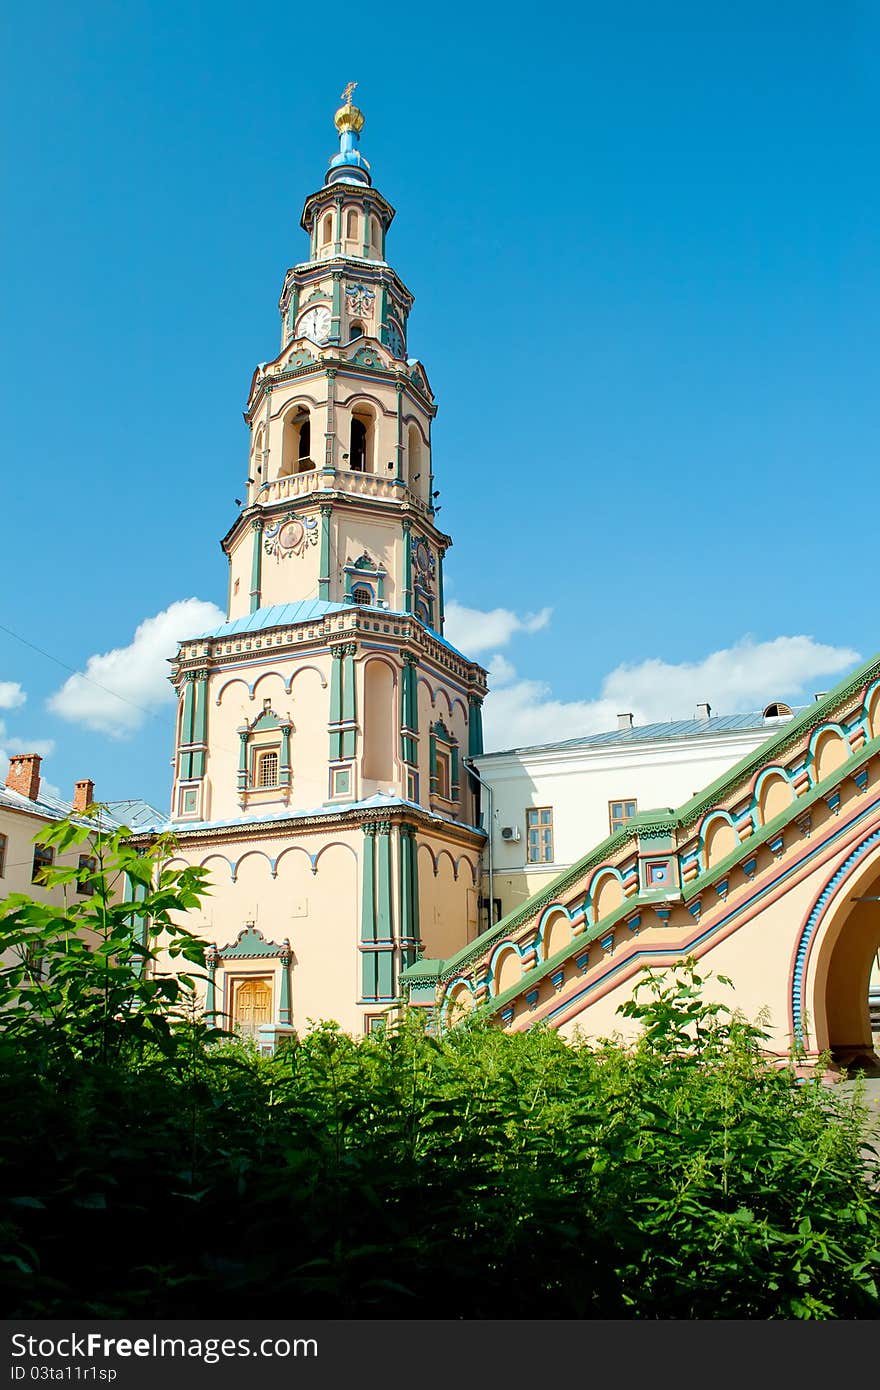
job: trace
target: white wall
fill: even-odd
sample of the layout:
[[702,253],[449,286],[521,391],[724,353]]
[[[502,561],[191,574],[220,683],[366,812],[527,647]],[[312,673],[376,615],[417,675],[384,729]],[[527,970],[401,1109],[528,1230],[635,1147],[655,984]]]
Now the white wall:
[[[475,760],[482,778],[492,786],[493,824],[494,893],[505,913],[584,855],[610,833],[609,801],[636,800],[638,811],[678,807],[778,731],[781,721],[773,720],[761,728],[615,744],[539,748],[485,755]],[[554,862],[546,866],[527,864],[526,810],[529,806],[553,808]],[[502,840],[501,827],[518,826],[519,842]],[[489,809],[483,796],[484,817]],[[484,874],[489,861],[484,854]]]

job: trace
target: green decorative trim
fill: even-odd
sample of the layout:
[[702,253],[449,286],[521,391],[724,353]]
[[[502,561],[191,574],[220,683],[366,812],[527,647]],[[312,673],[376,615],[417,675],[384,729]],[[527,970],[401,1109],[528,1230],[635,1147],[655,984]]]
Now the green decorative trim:
[[468,747],[468,757],[482,756],[483,750],[482,709],[482,702],[476,695],[469,695]]
[[341,272],[334,271],[332,277],[332,307],[331,311],[332,319],[330,341],[339,343],[341,335]]
[[240,749],[238,775],[238,789],[240,793],[247,789],[247,752],[248,732],[247,728],[239,730],[240,744]]
[[281,727],[282,744],[281,749],[281,756],[279,772],[279,781],[282,786],[290,786],[292,778],[290,760],[290,747],[291,727],[288,723]]
[[291,990],[291,983],[290,976],[292,960],[292,955],[289,947],[289,943],[285,941],[286,951],[281,957],[281,977],[280,984],[279,1017],[280,1023],[290,1025],[292,1021]]
[[248,923],[238,936],[234,942],[218,951],[218,958],[223,961],[239,959],[259,959],[282,958],[289,950],[289,943],[280,944],[268,941],[253,923]]
[[353,643],[344,647],[343,682],[343,706],[342,715],[343,723],[349,726],[342,731],[342,758],[354,758],[356,748],[356,694],[354,656],[356,649]]
[[193,736],[192,743],[204,745],[192,753],[191,778],[202,779],[205,773],[207,733],[207,673],[203,673],[194,682]]
[[404,822],[399,828],[400,872],[400,916],[401,962],[403,970],[414,964],[417,957],[419,934],[419,904],[418,859],[415,827]]
[[418,716],[416,662],[410,654],[404,654],[401,678],[400,716],[401,732],[401,756],[404,762],[416,766],[418,758],[417,740],[412,736],[418,732]]
[[206,996],[206,1014],[210,1017],[216,1013],[216,970],[219,957],[215,947],[206,952],[206,962],[208,973]]
[[252,526],[253,532],[253,545],[252,568],[250,598],[250,611],[255,612],[261,605],[261,574],[262,552],[262,535],[264,524],[262,517],[253,518]]
[[411,533],[412,521],[408,518],[404,518],[402,525],[404,540],[404,612],[410,614],[413,610],[412,549],[412,537]]
[[330,594],[330,520],[333,508],[329,505],[322,505],[320,509],[321,519],[320,542],[320,555],[319,560],[320,570],[318,584],[319,591],[318,598],[329,602]]
[[330,737],[330,760],[341,758],[342,754],[342,736],[338,726],[342,718],[342,670],[343,648],[335,645],[332,650],[329,715],[329,721],[331,726]]
[[[192,679],[185,678],[183,697],[184,701],[181,725],[181,744],[186,745],[193,743],[194,697],[194,683]],[[192,776],[192,752],[185,752],[180,754],[179,775],[180,780],[189,780]]]
[[381,368],[383,365],[382,360],[373,348],[367,346],[363,346],[354,353],[351,359],[351,364],[372,368]]
[[869,659],[843,680],[820,701],[816,702],[795,719],[784,726],[776,736],[767,740],[680,808],[677,813],[678,822],[684,829],[702,819],[703,815],[733,790],[738,782],[748,779],[764,765],[776,762],[810,730],[828,721],[831,712],[880,675],[880,653]]
[[392,938],[391,890],[390,823],[383,823],[379,825],[377,841],[378,854],[377,911],[377,934],[380,939],[386,940]]
[[[459,973],[494,944],[540,914],[545,907],[562,899],[589,871],[615,859],[619,868],[618,853],[628,845],[637,855],[640,840],[690,830],[707,812],[724,801],[718,792],[710,799],[704,792],[675,811],[639,813],[570,868],[443,964],[443,979]],[[872,739],[808,793],[795,798],[785,810],[738,845],[727,857],[679,889],[681,903],[693,901],[787,825],[798,821],[814,802],[880,751],[880,736]],[[880,672],[880,658],[873,659],[816,705],[824,710],[817,719],[812,709],[797,722],[801,739],[815,725],[827,722],[828,712],[863,688]],[[712,786],[730,791],[761,767],[778,761],[780,751],[793,746],[799,739],[781,736],[762,745],[762,759],[750,754]],[[639,894],[625,901],[626,912],[631,912],[658,896]],[[591,940],[597,932],[592,931],[578,938],[579,942]],[[680,844],[677,851],[681,878],[680,856],[685,845]],[[699,815],[692,814],[695,804],[701,807]],[[607,929],[608,920],[599,925]],[[512,994],[521,992],[517,985]]]
[[334,254],[337,256],[341,255],[343,235],[343,198],[340,196],[335,199],[335,229]]
[[[375,823],[368,823],[363,826],[365,836],[363,857],[362,886],[361,943],[367,945],[374,943],[376,938],[375,869],[375,843],[376,827]],[[366,999],[375,998],[377,993],[376,982],[375,953],[371,951],[364,951],[361,958],[362,970],[362,997]]]
[[444,630],[445,616],[443,570],[444,553],[442,549],[438,547],[436,563],[437,567],[437,590],[438,624],[437,631],[442,636]]

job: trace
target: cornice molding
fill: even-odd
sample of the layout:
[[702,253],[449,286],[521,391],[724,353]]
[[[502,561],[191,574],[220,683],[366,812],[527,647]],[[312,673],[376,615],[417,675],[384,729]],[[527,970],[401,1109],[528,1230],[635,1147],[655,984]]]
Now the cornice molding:
[[406,495],[399,501],[391,498],[381,498],[350,492],[333,486],[318,488],[301,496],[264,504],[255,503],[243,509],[219,543],[223,552],[227,554],[239,531],[247,529],[249,521],[261,516],[268,520],[294,505],[299,513],[329,507],[332,512],[350,507],[355,515],[362,513],[365,508],[376,512],[386,518],[399,518],[402,526],[408,519],[413,526],[419,526],[425,534],[444,554],[452,545],[452,537],[438,529],[427,514],[421,511]]
[[[178,847],[227,843],[245,839],[248,843],[286,836],[298,837],[302,834],[313,835],[329,831],[351,830],[359,831],[382,824],[393,826],[406,823],[425,835],[431,835],[479,852],[487,839],[482,830],[447,821],[408,803],[396,806],[332,810],[307,816],[189,830],[183,825],[171,824],[170,832]],[[145,835],[140,840],[132,835],[130,844],[146,843],[149,837]],[[169,858],[176,857],[173,850]]]

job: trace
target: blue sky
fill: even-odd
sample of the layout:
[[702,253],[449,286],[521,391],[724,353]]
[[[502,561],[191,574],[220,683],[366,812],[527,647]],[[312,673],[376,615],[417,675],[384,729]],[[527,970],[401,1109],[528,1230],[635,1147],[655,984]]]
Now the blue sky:
[[[66,795],[87,774],[105,799],[137,795],[168,804],[172,710],[162,678],[176,623],[225,601],[225,563],[217,542],[234,517],[248,450],[241,412],[253,366],[277,351],[277,298],[285,269],[306,254],[298,217],[335,147],[332,117],[343,83],[356,78],[375,183],[398,209],[387,254],[416,296],[409,348],[425,362],[440,405],[434,448],[443,526],[455,537],[447,571],[452,638],[493,670],[486,722],[494,747],[611,726],[618,708],[645,718],[685,717],[703,699],[725,714],[776,698],[808,699],[876,649],[874,525],[878,499],[878,118],[880,11],[869,3],[681,4],[552,5],[520,12],[508,5],[248,10],[232,4],[50,4],[5,14],[7,66],[0,103],[8,139],[3,224],[6,326],[2,341],[5,581],[0,594],[0,750],[44,748],[46,778]],[[125,699],[80,685],[58,701],[58,690],[79,670]]]

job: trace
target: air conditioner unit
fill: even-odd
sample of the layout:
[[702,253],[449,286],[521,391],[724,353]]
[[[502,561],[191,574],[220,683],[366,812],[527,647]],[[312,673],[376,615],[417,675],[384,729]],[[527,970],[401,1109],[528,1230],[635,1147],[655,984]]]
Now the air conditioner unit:
[[506,841],[511,842],[518,842],[521,838],[518,826],[505,826],[501,828],[501,838]]

